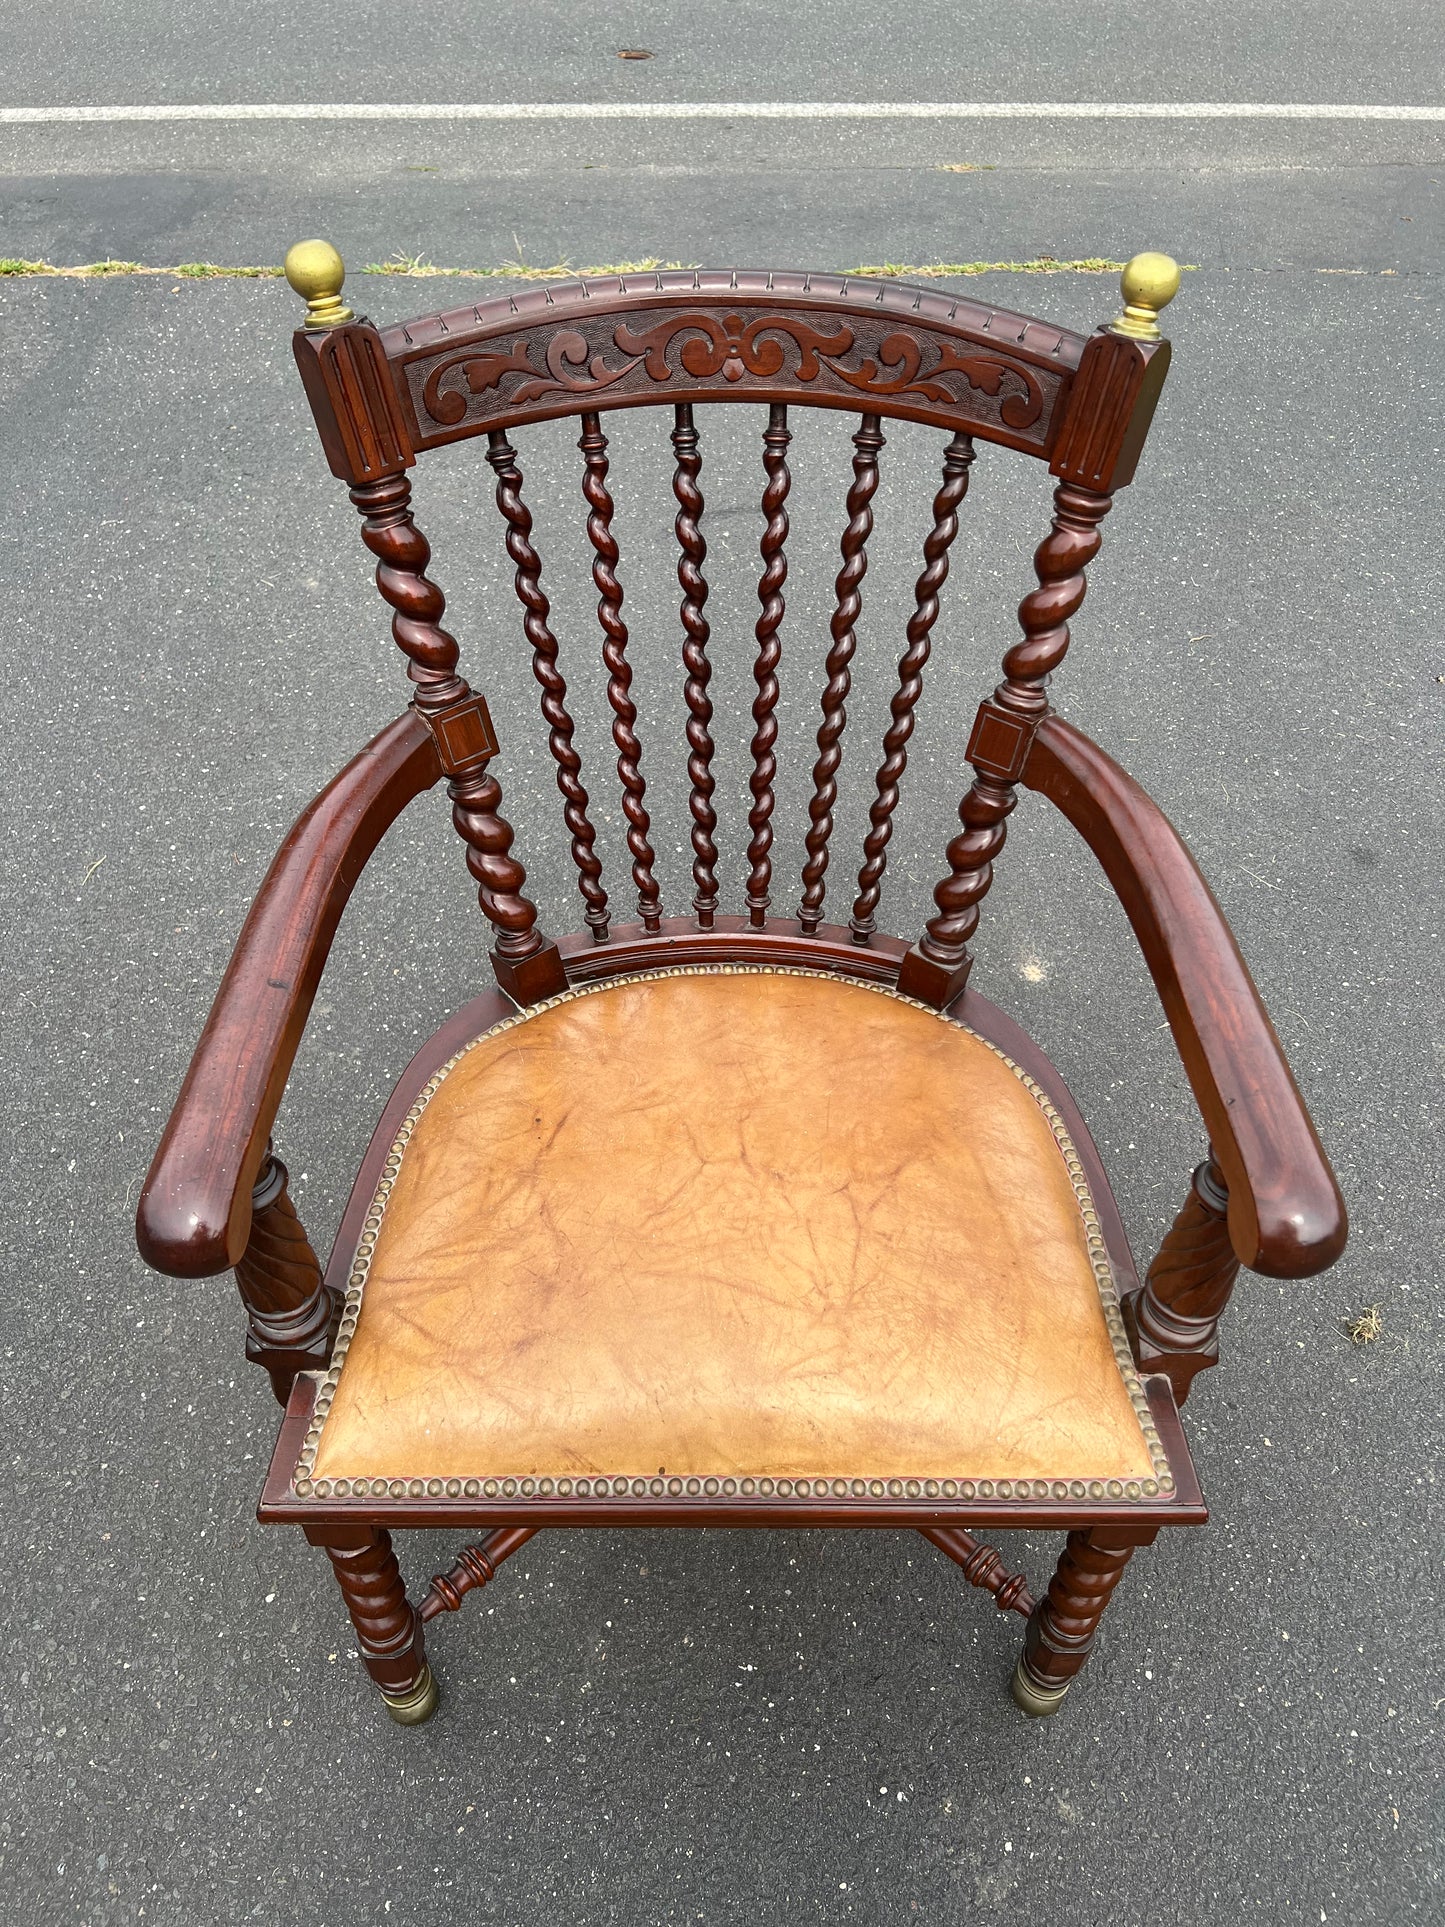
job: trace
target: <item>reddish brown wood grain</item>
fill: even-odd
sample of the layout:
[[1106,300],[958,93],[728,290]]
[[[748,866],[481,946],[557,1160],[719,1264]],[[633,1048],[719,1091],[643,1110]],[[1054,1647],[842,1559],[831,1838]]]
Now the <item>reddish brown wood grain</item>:
[[1102,865],[1136,932],[1228,1187],[1228,1227],[1239,1262],[1272,1277],[1306,1276],[1325,1269],[1341,1254],[1348,1231],[1344,1202],[1279,1043],[1231,930],[1184,844],[1156,804],[1097,744],[1057,716],[1049,716],[1038,730],[1021,780],[1054,803],[1084,838]]
[[348,1532],[335,1529],[307,1535],[323,1547],[334,1568],[360,1647],[363,1664],[384,1695],[399,1697],[415,1692],[425,1676],[424,1624],[408,1599],[388,1530],[368,1526]]
[[1034,567],[1039,586],[1024,597],[1017,612],[1023,636],[1003,657],[1004,679],[981,709],[966,752],[977,774],[959,807],[961,831],[947,846],[949,873],[933,891],[937,910],[904,964],[900,986],[924,1001],[943,1006],[965,986],[972,961],[968,945],[979,921],[979,904],[992,885],[994,862],[1006,842],[1007,820],[1016,804],[1015,788],[1034,729],[1048,710],[1047,681],[1063,660],[1071,640],[1069,622],[1082,605],[1086,591],[1086,568],[1102,545],[1098,525],[1111,507],[1111,497],[1064,482],[1055,491],[1055,511],[1050,532],[1034,553]]
[[865,414],[854,437],[853,480],[847,496],[847,523],[841,539],[841,567],[835,583],[835,605],[830,627],[831,645],[825,663],[826,680],[821,699],[822,719],[817,735],[818,755],[814,767],[799,918],[805,934],[815,932],[822,916],[842,748],[851,683],[850,665],[857,646],[856,628],[862,609],[861,587],[868,568],[867,543],[873,525],[872,500],[879,482],[878,456],[885,444],[878,415]]
[[1000,1611],[1017,1611],[1025,1619],[1031,1618],[1038,1604],[1028,1590],[1025,1575],[1010,1573],[1000,1554],[959,1527],[925,1527],[920,1529],[923,1536],[959,1565],[970,1583],[991,1593]]
[[855,941],[865,945],[873,935],[878,902],[917,708],[923,690],[923,674],[932,651],[932,634],[940,610],[940,596],[950,569],[949,553],[959,527],[958,511],[966,495],[975,451],[971,437],[958,433],[945,450],[941,485],[933,501],[933,525],[924,543],[924,567],[916,582],[914,608],[906,628],[906,647],[898,665],[898,683],[890,704],[890,722],[883,741],[883,760],[877,771],[856,897],[850,921]]
[[583,916],[599,940],[606,934],[608,920],[607,895],[601,883],[602,865],[596,853],[596,831],[590,817],[588,793],[583,782],[581,757],[575,745],[575,724],[569,709],[567,685],[559,664],[558,642],[552,629],[550,602],[541,585],[541,561],[532,541],[533,517],[523,497],[523,478],[513,446],[499,431],[489,437],[488,459],[497,475],[496,503],[506,523],[506,549],[515,569],[514,589],[524,611],[523,628],[533,653],[533,672],[541,690],[541,710],[549,729],[548,742],[556,767],[557,786],[564,800],[564,814],[585,907]]
[[442,775],[433,737],[421,717],[410,709],[381,732],[321,793],[297,822],[270,866],[238,941],[142,1191],[136,1234],[143,1257],[158,1270],[177,1276],[210,1276],[238,1264],[247,1246],[252,1191],[291,1066],[341,914],[367,860],[402,809]]
[[1133,1352],[1142,1372],[1158,1371],[1169,1377],[1178,1406],[1186,1401],[1196,1375],[1218,1363],[1218,1327],[1241,1267],[1228,1232],[1228,1194],[1212,1156],[1196,1169],[1186,1201],[1148,1271],[1144,1287],[1130,1292],[1122,1304]]
[[782,650],[779,634],[785,612],[784,592],[788,570],[786,546],[790,522],[786,505],[792,481],[785,455],[791,442],[786,403],[773,403],[764,435],[763,462],[767,479],[761,500],[765,523],[761,539],[762,570],[757,589],[761,610],[755,629],[757,652],[752,670],[758,691],[751,709],[755,727],[751,747],[753,763],[750,785],[753,802],[749,814],[747,901],[752,927],[761,929],[766,922],[772,874],[772,816],[775,804],[777,709],[780,693],[778,673]]
[[491,1582],[501,1564],[535,1536],[535,1528],[498,1528],[478,1544],[464,1546],[449,1573],[435,1575],[418,1609],[418,1618],[424,1623],[444,1611],[457,1612],[468,1593]]
[[288,1171],[272,1152],[262,1164],[259,1183],[254,1188],[248,1242],[234,1274],[248,1313],[246,1352],[248,1361],[268,1371],[276,1399],[285,1406],[298,1371],[324,1369],[330,1358],[343,1298],[323,1283],[321,1268],[287,1193]]
[[1148,1528],[1135,1532],[1113,1526],[1071,1530],[1046,1594],[1029,1621],[1020,1669],[1030,1685],[1048,1694],[1060,1694],[1085,1663],[1093,1644],[1105,1609],[1135,1549],[1151,1541],[1155,1533]]
[[[818,407],[871,412],[970,433],[1047,460],[1067,425],[1077,443],[1080,424],[1068,422],[1073,379],[1090,343],[1070,330],[968,298],[876,279],[783,270],[699,270],[584,277],[504,296],[378,330],[410,442],[419,451],[507,425],[605,409],[708,401],[799,402]],[[1110,423],[1095,453],[1108,461],[1129,430],[1128,413]],[[340,445],[338,429],[317,407],[328,454]],[[1114,383],[1098,402],[1115,402]]]
[[712,769],[715,747],[711,733],[713,706],[709,694],[711,667],[707,652],[711,629],[704,611],[710,589],[704,570],[708,549],[701,525],[705,506],[701,483],[702,459],[699,436],[690,403],[675,405],[672,440],[676,461],[672,488],[679,504],[674,526],[680,552],[677,571],[681,592],[680,619],[683,630],[684,694],[688,712],[686,728],[690,790],[693,902],[699,929],[711,928],[718,903],[715,791],[716,784]]

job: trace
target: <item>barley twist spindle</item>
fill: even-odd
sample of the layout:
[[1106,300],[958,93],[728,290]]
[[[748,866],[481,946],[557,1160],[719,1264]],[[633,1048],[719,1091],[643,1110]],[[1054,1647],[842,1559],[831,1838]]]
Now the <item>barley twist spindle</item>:
[[846,724],[846,704],[851,686],[850,664],[856,648],[856,627],[862,608],[861,587],[867,567],[867,541],[873,526],[871,502],[878,485],[878,454],[885,445],[878,415],[867,414],[854,437],[853,480],[846,499],[847,522],[841,541],[842,566],[836,578],[830,649],[825,665],[826,685],[821,699],[823,717],[817,738],[819,753],[815,766],[799,919],[804,934],[816,935],[823,908],[829,844],[834,825],[833,812],[837,796],[837,774],[842,758],[841,740]]
[[672,438],[676,460],[673,488],[679,507],[674,526],[680,551],[677,573],[682,592],[681,619],[684,631],[683,660],[686,673],[684,696],[689,713],[686,727],[692,827],[694,906],[700,929],[713,928],[718,898],[716,831],[717,818],[712,799],[716,786],[711,770],[714,748],[710,727],[714,710],[708,694],[711,666],[706,652],[711,630],[703,610],[710,590],[703,569],[707,551],[700,525],[705,503],[700,485],[701,457],[691,403],[677,403]]
[[558,645],[550,624],[550,602],[540,583],[541,563],[531,539],[533,520],[522,494],[523,479],[514,450],[502,430],[489,433],[488,460],[496,472],[496,503],[507,524],[506,547],[515,569],[514,588],[524,610],[523,629],[532,650],[533,672],[541,690],[541,712],[549,727],[549,748],[556,766],[556,774],[587,924],[597,942],[608,937],[608,897],[601,883],[601,863],[595,852],[596,832],[589,815],[589,796],[581,778],[581,759],[574,743],[575,725],[567,705],[567,685],[558,663]]
[[753,669],[757,692],[752,708],[755,730],[751,746],[753,766],[749,787],[754,801],[747,817],[750,831],[747,899],[750,927],[763,929],[770,900],[772,828],[776,766],[774,751],[778,732],[775,714],[780,692],[777,670],[781,659],[779,632],[785,611],[784,592],[788,569],[785,548],[790,524],[785,505],[791,482],[785,455],[791,441],[785,404],[773,403],[764,437],[763,462],[767,478],[761,504],[765,522],[760,544],[763,567],[757,591],[762,609],[754,630],[758,647]]
[[638,892],[639,914],[647,931],[657,933],[661,924],[660,897],[654,874],[655,856],[650,839],[650,818],[645,803],[646,786],[641,769],[641,746],[636,732],[637,710],[631,696],[632,671],[626,655],[629,636],[621,611],[623,594],[615,571],[620,551],[612,528],[614,504],[606,484],[609,470],[608,443],[596,411],[582,414],[583,433],[578,444],[585,460],[583,490],[589,509],[586,529],[594,551],[592,574],[599,598],[598,615],[604,637],[603,656],[609,675],[607,696],[614,715],[612,735],[618,754],[617,768],[623,787],[623,809],[627,824],[626,840],[632,859],[632,875]]
[[[443,591],[425,575],[431,549],[410,513],[410,481],[399,472],[351,489],[351,499],[363,517],[363,541],[377,558],[376,587],[393,610],[392,635],[409,660],[408,676],[415,686],[415,706],[428,718],[440,718],[471,698],[470,686],[457,674],[458,644],[440,624],[446,605]],[[500,812],[502,789],[482,759],[448,782],[455,826],[468,846],[467,861],[483,910],[498,931],[497,955],[513,963],[532,956],[545,946],[534,905],[522,893],[526,870],[510,853],[514,832]]]
[[915,585],[915,606],[906,630],[906,647],[898,667],[898,687],[890,704],[891,723],[883,741],[884,759],[878,771],[857,895],[850,922],[853,941],[864,944],[871,940],[901,779],[907,764],[907,748],[914,726],[914,712],[922,692],[922,676],[931,652],[931,636],[939,611],[939,597],[949,571],[949,551],[958,529],[957,510],[967,492],[975,447],[970,437],[960,432],[953,437],[945,452],[942,484],[933,502],[934,523],[924,545],[925,566]]
[[[1052,530],[1035,552],[1034,566],[1039,586],[1023,598],[1018,613],[1024,638],[1007,652],[1003,664],[1005,679],[994,692],[993,707],[1031,729],[1048,710],[1047,681],[1070,647],[1069,623],[1085,599],[1087,566],[1101,547],[1099,524],[1112,506],[1112,496],[1066,482],[1055,490]],[[945,1001],[964,987],[970,960],[968,945],[979,921],[979,905],[992,883],[992,866],[1006,839],[1006,820],[1016,802],[1016,776],[981,767],[959,808],[962,830],[947,846],[949,873],[934,889],[937,914],[928,921],[923,938],[905,963],[899,988]]]

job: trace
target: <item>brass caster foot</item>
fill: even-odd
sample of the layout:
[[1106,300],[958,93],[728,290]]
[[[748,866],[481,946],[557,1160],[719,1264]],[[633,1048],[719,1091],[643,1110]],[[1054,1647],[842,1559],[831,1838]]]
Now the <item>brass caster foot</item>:
[[425,1664],[420,1679],[410,1691],[400,1695],[382,1694],[390,1718],[403,1725],[414,1725],[427,1722],[436,1710],[439,1700],[438,1688],[429,1664]]
[[1045,1685],[1035,1680],[1026,1669],[1024,1661],[1021,1657],[1011,1678],[1011,1693],[1015,1703],[1023,1713],[1032,1718],[1044,1718],[1056,1712],[1068,1690],[1070,1681],[1055,1685]]

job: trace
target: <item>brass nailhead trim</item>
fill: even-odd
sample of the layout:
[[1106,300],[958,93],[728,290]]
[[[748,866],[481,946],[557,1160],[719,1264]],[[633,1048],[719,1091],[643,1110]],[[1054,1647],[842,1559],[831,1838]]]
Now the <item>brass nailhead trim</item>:
[[[1151,1461],[1154,1477],[1146,1480],[943,1480],[942,1495],[965,1499],[1077,1499],[1140,1501],[1174,1493],[1175,1481],[1128,1345],[1117,1289],[1083,1163],[1057,1110],[1037,1082],[1003,1051],[969,1027],[889,987],[794,966],[721,964],[676,966],[579,985],[506,1018],[466,1044],[432,1075],[412,1106],[393,1141],[359,1239],[329,1371],[310,1375],[319,1383],[315,1407],[293,1475],[292,1490],[297,1497],[431,1496],[503,1497],[557,1497],[663,1496],[663,1481],[635,1476],[557,1481],[518,1476],[480,1481],[400,1479],[313,1479],[319,1443],[360,1314],[365,1285],[391,1193],[409,1141],[427,1105],[456,1066],[484,1041],[570,1002],[616,989],[674,977],[778,975],[838,982],[903,1003],[975,1038],[1010,1070],[1033,1099],[1052,1130],[1077,1200],[1091,1267],[1113,1353]],[[811,1479],[687,1479],[688,1497],[789,1497],[918,1498],[921,1482],[836,1477]],[[671,1477],[664,1488],[668,1497],[683,1496],[684,1481]],[[939,1497],[939,1480],[922,1481],[925,1497]]]

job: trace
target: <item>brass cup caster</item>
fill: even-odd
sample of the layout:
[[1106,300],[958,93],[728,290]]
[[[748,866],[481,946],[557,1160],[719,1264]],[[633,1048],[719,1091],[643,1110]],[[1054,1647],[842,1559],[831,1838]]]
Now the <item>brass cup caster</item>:
[[398,1723],[409,1726],[423,1723],[431,1718],[439,1703],[439,1691],[429,1664],[424,1664],[421,1675],[414,1687],[403,1695],[382,1694],[389,1716]]
[[1016,1666],[1010,1682],[1011,1693],[1015,1703],[1023,1713],[1032,1718],[1048,1717],[1057,1711],[1068,1690],[1070,1681],[1049,1686],[1036,1680],[1028,1671],[1022,1656]]

